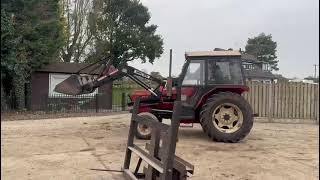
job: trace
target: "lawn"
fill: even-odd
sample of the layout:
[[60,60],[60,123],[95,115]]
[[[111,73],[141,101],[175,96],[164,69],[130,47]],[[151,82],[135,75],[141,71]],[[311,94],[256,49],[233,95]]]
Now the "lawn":
[[139,88],[126,87],[128,88],[124,87],[113,87],[112,92],[112,105],[115,106],[121,106],[122,98],[122,94],[125,93],[126,95],[125,94],[126,100],[126,102],[129,102],[130,101],[128,97],[128,93],[129,95],[134,89],[138,89]]

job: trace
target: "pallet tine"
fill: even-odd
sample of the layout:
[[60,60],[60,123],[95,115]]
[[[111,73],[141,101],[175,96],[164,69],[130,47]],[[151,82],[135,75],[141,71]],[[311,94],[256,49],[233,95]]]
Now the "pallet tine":
[[134,137],[136,132],[137,127],[137,123],[134,119],[134,116],[138,114],[140,101],[140,97],[139,99],[138,97],[134,103],[131,119],[129,131],[127,145],[126,153],[125,157],[124,166],[123,168],[125,169],[129,169],[130,165],[131,156],[132,152],[127,148],[133,146]]
[[[166,139],[165,137],[163,140],[167,145],[166,149],[164,149],[163,157],[164,167],[164,173],[160,175],[160,180],[171,180],[172,178],[173,169],[174,157],[176,147],[176,143],[180,121],[180,114],[182,109],[181,105],[181,101],[175,101],[174,105],[174,109],[172,117],[171,125]],[[165,142],[166,140],[167,142],[167,143]]]
[[[193,166],[175,155],[176,146],[179,127],[180,121],[180,114],[182,110],[182,106],[181,101],[175,101],[174,106],[174,110],[172,116],[172,121],[170,126],[169,126],[157,121],[147,121],[143,118],[137,115],[139,111],[139,106],[140,100],[139,98],[135,101],[132,113],[125,158],[124,167],[124,176],[128,179],[133,180],[131,179],[137,180],[143,178],[146,180],[185,180],[188,172],[193,173]],[[136,131],[138,123],[147,123],[151,128],[151,138],[150,143],[146,143],[146,150],[141,148],[134,144],[134,138]],[[139,159],[136,167],[133,173],[129,170],[132,152],[138,155]],[[140,168],[142,160],[148,164],[148,167],[143,169],[143,173],[139,173]]]

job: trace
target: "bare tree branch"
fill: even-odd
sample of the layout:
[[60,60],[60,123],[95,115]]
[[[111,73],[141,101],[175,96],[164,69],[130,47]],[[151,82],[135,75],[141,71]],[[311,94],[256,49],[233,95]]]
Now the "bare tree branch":
[[91,42],[93,37],[92,32],[87,32],[90,31],[88,20],[90,13],[92,10],[91,3],[92,5],[92,0],[63,0],[63,4],[66,21],[67,41],[65,45],[61,51],[61,55],[62,61],[67,62],[81,62],[80,58],[85,56],[86,51],[85,50]]

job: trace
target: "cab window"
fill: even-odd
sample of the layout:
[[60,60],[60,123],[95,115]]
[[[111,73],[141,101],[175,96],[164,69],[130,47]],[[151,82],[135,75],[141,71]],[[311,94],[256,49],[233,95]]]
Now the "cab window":
[[187,70],[186,74],[182,83],[182,85],[204,85],[205,79],[205,70],[204,66],[205,66],[204,60],[199,60],[195,61],[191,61]]
[[230,61],[230,58],[229,60],[223,61],[208,61],[208,84],[232,84],[236,85],[243,84],[243,82],[241,68],[240,62],[236,61]]

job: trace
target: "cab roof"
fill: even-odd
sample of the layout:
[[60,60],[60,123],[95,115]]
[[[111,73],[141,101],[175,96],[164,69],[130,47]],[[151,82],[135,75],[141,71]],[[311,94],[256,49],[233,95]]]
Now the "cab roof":
[[227,50],[225,51],[198,51],[186,52],[185,55],[187,57],[210,57],[221,56],[219,57],[224,56],[241,56],[241,53],[239,51],[235,51]]

